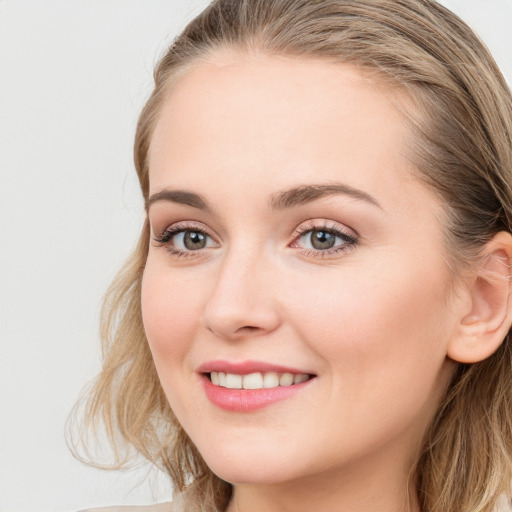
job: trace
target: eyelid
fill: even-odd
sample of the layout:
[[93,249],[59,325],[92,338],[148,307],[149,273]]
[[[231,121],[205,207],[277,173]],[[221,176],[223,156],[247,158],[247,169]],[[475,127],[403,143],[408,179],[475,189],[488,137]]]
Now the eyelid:
[[[341,253],[353,248],[359,243],[359,236],[354,230],[330,220],[324,219],[310,219],[300,224],[294,231],[292,235],[292,241],[287,245],[308,257],[317,258],[339,257]],[[207,226],[200,222],[187,220],[173,223],[169,225],[157,235],[153,235],[152,239],[160,246],[165,248],[174,256],[180,258],[200,257],[205,255],[205,250],[215,248],[220,246],[218,239]],[[170,242],[176,235],[187,231],[194,231],[202,233],[211,239],[217,247],[204,247],[196,249],[179,249]],[[325,249],[307,248],[298,246],[299,239],[314,231],[325,231],[331,233],[337,238],[341,239],[344,243]]]
[[[151,229],[152,233],[152,237],[159,237],[172,230],[180,230],[184,231],[189,230],[191,231],[194,230],[202,232],[208,235],[217,242],[217,237],[213,234],[210,228],[201,222],[185,220],[186,221],[179,221],[172,223],[168,225],[162,230],[156,230],[152,227]],[[159,234],[155,234],[155,231],[159,232]]]
[[315,230],[323,230],[337,232],[345,236],[355,240],[359,240],[360,236],[355,230],[339,224],[334,221],[330,221],[326,219],[311,219],[302,223],[294,230],[293,237],[294,240],[308,231]]
[[205,249],[212,249],[212,247],[206,247],[195,250],[184,250],[176,248],[171,244],[171,240],[180,233],[188,231],[192,231],[203,233],[215,243],[218,248],[219,244],[216,236],[212,234],[210,229],[202,223],[195,221],[180,221],[169,225],[157,235],[152,235],[153,242],[156,242],[157,246],[165,248],[170,253],[174,256],[181,258],[199,257],[203,254]]
[[[354,248],[359,242],[360,235],[351,229],[334,222],[323,219],[311,219],[302,223],[295,229],[290,247],[299,249],[301,253],[309,257],[320,258],[339,257],[341,253]],[[299,240],[308,233],[313,231],[327,231],[344,240],[345,243],[325,250],[320,249],[302,248],[297,246]]]

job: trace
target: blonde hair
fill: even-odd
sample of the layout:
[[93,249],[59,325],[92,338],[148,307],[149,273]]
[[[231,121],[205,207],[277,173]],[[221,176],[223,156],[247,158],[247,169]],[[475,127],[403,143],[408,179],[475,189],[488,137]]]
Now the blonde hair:
[[[148,198],[149,184],[148,154],[153,132],[163,103],[176,81],[194,65],[223,49],[245,52],[259,51],[272,55],[327,59],[332,62],[351,63],[374,72],[409,92],[421,115],[408,118],[415,137],[410,149],[419,177],[443,197],[447,216],[447,246],[455,260],[469,261],[497,231],[512,231],[512,99],[508,87],[488,50],[464,22],[433,0],[216,0],[185,28],[159,62],[154,73],[155,87],[139,118],[134,149],[135,164],[144,198]],[[146,340],[141,317],[140,289],[149,243],[149,228],[145,223],[138,246],[107,292],[102,313],[103,368],[84,402],[85,423],[96,428],[102,424],[116,452],[119,467],[128,460],[123,448],[129,446],[169,473],[176,490],[190,489],[198,510],[222,511],[230,498],[231,487],[211,472],[174,416],[162,391]],[[491,512],[500,494],[509,491],[512,474],[512,349],[508,335],[498,351],[486,360],[472,365],[461,364],[429,429],[413,476],[423,512]]]

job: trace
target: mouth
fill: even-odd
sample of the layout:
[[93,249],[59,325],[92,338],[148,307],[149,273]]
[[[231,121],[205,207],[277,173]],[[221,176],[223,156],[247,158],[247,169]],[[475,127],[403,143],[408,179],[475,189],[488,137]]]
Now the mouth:
[[297,385],[312,379],[313,375],[304,373],[276,372],[272,371],[268,372],[256,372],[245,374],[228,373],[220,371],[213,371],[205,374],[213,385],[229,389],[244,389],[248,390],[267,389]]
[[224,361],[213,361],[202,365],[196,370],[200,375],[207,398],[215,405],[225,410],[237,412],[250,412],[293,397],[304,392],[318,376],[306,371],[260,362],[247,361],[240,363],[235,363]]

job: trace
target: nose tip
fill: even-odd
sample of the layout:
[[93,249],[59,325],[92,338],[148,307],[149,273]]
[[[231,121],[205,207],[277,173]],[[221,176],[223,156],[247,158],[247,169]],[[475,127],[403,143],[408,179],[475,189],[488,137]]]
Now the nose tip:
[[210,316],[203,321],[203,325],[212,333],[218,337],[224,339],[232,339],[234,340],[246,337],[255,337],[272,331],[273,329],[266,327],[251,325],[241,325],[245,322],[240,321],[235,318],[230,318],[226,316],[223,318],[218,317],[212,321],[212,317]]
[[271,284],[272,274],[267,268],[266,272],[258,271],[257,265],[246,265],[226,265],[219,275],[204,311],[201,321],[203,326],[218,337],[233,340],[264,335],[276,329],[280,322],[276,300],[275,287]]
[[247,302],[245,306],[241,300],[231,300],[231,304],[217,293],[216,293],[214,300],[209,302],[202,319],[202,324],[211,332],[217,336],[224,339],[238,339],[246,337],[253,337],[263,335],[273,331],[279,325],[277,314],[270,310],[271,306],[267,303],[260,305],[254,301],[251,306]]

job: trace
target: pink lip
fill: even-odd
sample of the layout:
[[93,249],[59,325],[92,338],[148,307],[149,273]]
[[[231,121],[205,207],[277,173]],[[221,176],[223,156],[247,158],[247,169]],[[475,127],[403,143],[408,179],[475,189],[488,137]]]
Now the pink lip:
[[206,374],[213,371],[237,374],[247,374],[257,372],[271,372],[299,374],[310,373],[297,369],[256,361],[248,361],[237,363],[219,360],[207,362],[201,365],[196,371],[201,374],[201,379],[207,398],[215,405],[225,410],[236,412],[250,412],[292,397],[308,386],[315,379],[311,379],[302,383],[289,386],[279,386],[275,388],[267,388],[251,390],[241,389],[230,389],[214,385]]
[[208,376],[204,375],[201,378],[207,398],[215,405],[225,410],[237,412],[250,412],[289,398],[298,393],[316,379],[311,379],[302,383],[289,386],[281,386],[274,388],[267,388],[250,390],[242,389],[230,389],[212,384]]
[[246,374],[258,372],[271,372],[300,374],[310,374],[310,372],[299,369],[258,361],[231,362],[223,360],[216,360],[203,363],[197,370],[198,373],[222,372],[236,374]]

